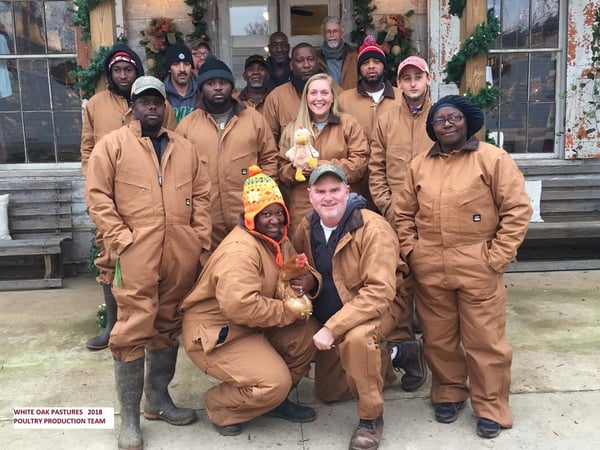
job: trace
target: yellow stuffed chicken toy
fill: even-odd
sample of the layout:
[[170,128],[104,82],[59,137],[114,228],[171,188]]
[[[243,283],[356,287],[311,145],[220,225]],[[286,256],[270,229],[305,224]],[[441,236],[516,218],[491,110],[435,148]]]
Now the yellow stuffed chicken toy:
[[295,177],[296,181],[301,182],[306,181],[306,178],[303,174],[303,169],[308,168],[314,169],[317,165],[317,159],[320,153],[311,145],[311,135],[309,130],[300,125],[294,134],[294,145],[286,151],[285,155],[296,169]]

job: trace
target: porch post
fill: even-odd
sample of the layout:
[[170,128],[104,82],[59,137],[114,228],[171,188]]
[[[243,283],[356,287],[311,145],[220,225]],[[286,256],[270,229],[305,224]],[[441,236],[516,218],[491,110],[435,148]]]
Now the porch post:
[[[102,46],[111,46],[115,43],[116,37],[116,30],[115,9],[113,0],[102,0],[90,13],[90,40],[91,50],[96,50]],[[96,84],[96,92],[106,89],[106,80],[103,74],[98,80]]]

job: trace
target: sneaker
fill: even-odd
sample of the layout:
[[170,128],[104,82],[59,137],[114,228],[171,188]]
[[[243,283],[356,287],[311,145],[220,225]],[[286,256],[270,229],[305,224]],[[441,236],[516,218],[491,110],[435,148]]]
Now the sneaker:
[[360,419],[359,423],[352,436],[349,446],[349,450],[377,450],[380,442],[383,430],[383,417],[379,416],[378,418],[372,420]]
[[221,426],[214,424],[213,425],[213,426],[219,434],[223,435],[224,436],[236,436],[242,433],[242,425],[240,424],[233,424],[229,425]]
[[477,424],[476,429],[477,435],[483,438],[489,439],[497,437],[500,433],[502,428],[500,424],[492,420],[485,418],[479,418]]
[[296,423],[305,423],[314,421],[316,418],[316,413],[314,409],[306,406],[299,405],[286,398],[280,405],[264,415],[271,417],[277,417]]
[[401,386],[404,391],[411,392],[416,390],[424,384],[427,378],[427,369],[424,356],[423,347],[423,341],[420,339],[415,339],[411,340],[407,340],[394,344],[398,352],[392,361],[393,369],[397,371],[403,370],[405,372],[401,380]]
[[465,407],[465,400],[460,402],[450,402],[440,403],[435,405],[435,418],[437,422],[447,424],[452,423],[457,420],[459,411]]

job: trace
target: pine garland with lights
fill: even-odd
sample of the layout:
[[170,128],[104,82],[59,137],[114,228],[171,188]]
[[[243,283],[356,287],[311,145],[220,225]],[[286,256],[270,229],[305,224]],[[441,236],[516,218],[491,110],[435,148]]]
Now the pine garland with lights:
[[204,18],[206,11],[203,0],[184,0],[187,5],[192,7],[192,12],[187,15],[191,17],[194,27],[194,31],[186,36],[191,41],[201,41],[210,42],[210,39],[207,33],[208,26]]
[[462,17],[462,13],[464,9],[466,4],[466,0],[449,0],[449,13],[460,18]]
[[376,9],[376,6],[370,6],[370,0],[354,0],[354,7],[352,16],[356,26],[351,32],[351,41],[359,46],[363,43],[364,39],[368,33],[366,32],[372,28],[372,23],[373,19],[372,14]]
[[74,0],[73,3],[76,8],[73,14],[72,19],[73,25],[80,27],[81,31],[81,38],[83,41],[87,41],[91,38],[90,21],[90,12],[97,7],[101,0]]
[[445,70],[447,76],[443,81],[446,83],[454,83],[460,86],[460,82],[465,69],[466,61],[479,55],[488,53],[490,44],[496,39],[500,32],[500,21],[494,14],[492,8],[487,11],[487,23],[478,24],[473,33],[461,46],[458,52],[450,59]]

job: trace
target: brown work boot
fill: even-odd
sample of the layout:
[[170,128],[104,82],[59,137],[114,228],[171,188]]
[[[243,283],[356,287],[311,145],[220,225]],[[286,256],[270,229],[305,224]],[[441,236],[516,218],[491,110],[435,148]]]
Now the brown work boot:
[[374,450],[378,449],[382,434],[384,421],[382,415],[377,418],[370,420],[364,419],[360,419],[358,425],[351,438],[349,446],[349,450]]

